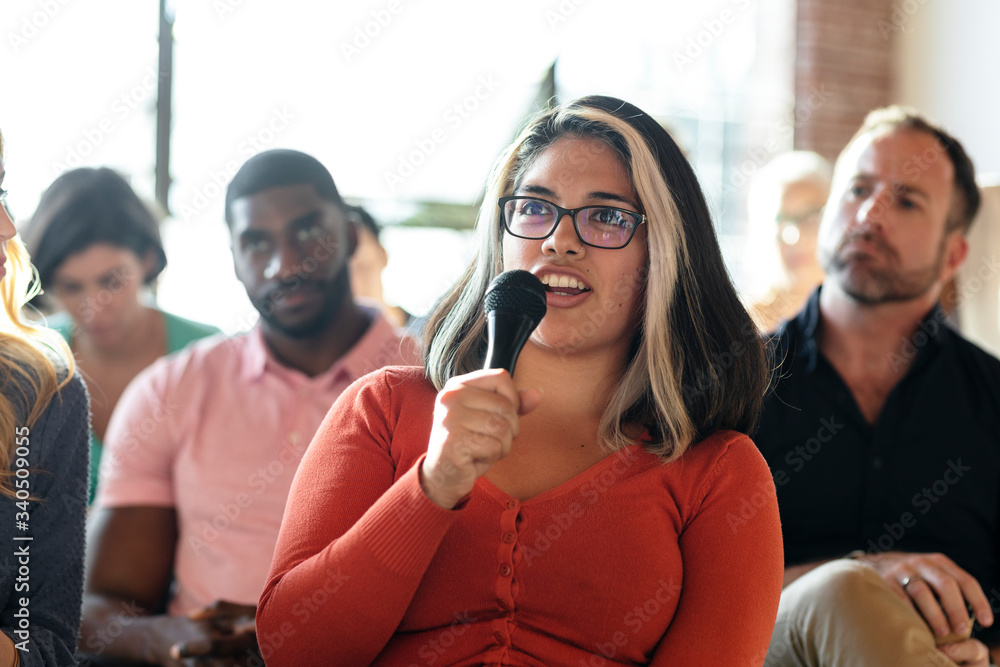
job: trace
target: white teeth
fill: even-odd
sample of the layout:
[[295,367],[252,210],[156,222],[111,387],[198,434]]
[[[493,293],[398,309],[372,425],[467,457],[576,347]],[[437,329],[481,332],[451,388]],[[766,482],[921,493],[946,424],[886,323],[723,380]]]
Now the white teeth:
[[585,285],[573,277],[565,275],[547,274],[541,277],[541,282],[549,287],[566,288],[570,288],[582,290],[586,290]]

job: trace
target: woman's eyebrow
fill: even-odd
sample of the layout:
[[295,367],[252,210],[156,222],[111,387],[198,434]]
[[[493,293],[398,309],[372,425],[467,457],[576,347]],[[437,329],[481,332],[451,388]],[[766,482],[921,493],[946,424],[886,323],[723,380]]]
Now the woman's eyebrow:
[[[587,199],[600,199],[624,203],[635,208],[638,208],[637,204],[626,197],[617,194],[600,191],[594,191],[587,194]],[[536,185],[524,185],[517,189],[521,192],[552,198],[556,198],[556,193],[548,188]]]
[[557,193],[543,186],[531,185],[523,185],[516,190],[527,193],[546,197],[555,198]]
[[638,208],[637,204],[631,200],[627,198],[617,194],[600,191],[596,191],[589,193],[588,198],[593,199],[602,199],[624,203],[636,208]]

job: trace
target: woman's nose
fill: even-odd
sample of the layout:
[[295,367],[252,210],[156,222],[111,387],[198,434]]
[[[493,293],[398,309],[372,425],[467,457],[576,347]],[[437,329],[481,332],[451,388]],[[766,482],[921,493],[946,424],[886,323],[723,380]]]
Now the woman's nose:
[[581,255],[585,246],[580,240],[575,228],[571,214],[566,213],[561,215],[553,232],[543,243],[543,251],[563,255]]

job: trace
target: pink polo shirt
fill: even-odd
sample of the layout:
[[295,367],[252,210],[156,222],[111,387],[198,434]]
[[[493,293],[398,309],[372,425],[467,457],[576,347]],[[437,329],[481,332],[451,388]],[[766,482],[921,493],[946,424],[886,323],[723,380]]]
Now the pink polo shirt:
[[245,336],[208,338],[151,365],[133,380],[120,399],[107,430],[97,503],[99,507],[148,506],[176,508],[180,528],[175,557],[175,587],[168,612],[180,616],[219,599],[256,605],[266,579],[292,479],[303,454],[334,401],[355,380],[383,366],[417,363],[412,343],[403,344],[389,323],[376,313],[372,325],[355,346],[324,373],[314,378],[280,364],[269,351],[258,327]]

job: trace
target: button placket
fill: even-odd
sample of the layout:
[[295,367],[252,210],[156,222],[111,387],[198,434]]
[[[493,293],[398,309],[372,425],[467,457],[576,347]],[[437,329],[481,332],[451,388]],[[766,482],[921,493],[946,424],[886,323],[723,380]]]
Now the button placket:
[[516,605],[514,598],[515,551],[518,541],[518,519],[520,511],[520,503],[515,499],[508,499],[504,504],[504,509],[501,511],[497,528],[497,559],[495,583],[496,608],[502,613],[492,622],[496,647],[510,647],[510,626]]

